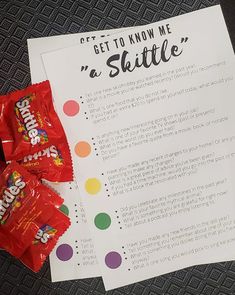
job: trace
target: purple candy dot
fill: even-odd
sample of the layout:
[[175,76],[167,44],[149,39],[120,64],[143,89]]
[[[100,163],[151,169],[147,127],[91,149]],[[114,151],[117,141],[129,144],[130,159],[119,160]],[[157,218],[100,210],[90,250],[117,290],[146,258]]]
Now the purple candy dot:
[[111,251],[113,252],[109,252],[105,257],[105,263],[109,268],[114,269],[118,268],[121,264],[122,263],[122,259],[121,255],[117,252]]
[[73,255],[73,250],[71,246],[67,244],[63,244],[59,246],[56,251],[56,256],[57,256],[59,260],[63,261],[67,261],[71,259]]

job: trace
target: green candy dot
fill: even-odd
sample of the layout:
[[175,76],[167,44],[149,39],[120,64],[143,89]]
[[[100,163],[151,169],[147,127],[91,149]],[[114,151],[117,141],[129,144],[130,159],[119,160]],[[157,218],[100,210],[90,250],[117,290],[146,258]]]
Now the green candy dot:
[[109,215],[105,213],[100,213],[95,217],[94,222],[97,228],[103,230],[107,229],[110,225],[111,223],[111,219]]
[[67,206],[63,204],[63,206],[62,204],[60,208],[59,209],[60,211],[64,213],[64,214],[68,216],[69,214],[69,210]]

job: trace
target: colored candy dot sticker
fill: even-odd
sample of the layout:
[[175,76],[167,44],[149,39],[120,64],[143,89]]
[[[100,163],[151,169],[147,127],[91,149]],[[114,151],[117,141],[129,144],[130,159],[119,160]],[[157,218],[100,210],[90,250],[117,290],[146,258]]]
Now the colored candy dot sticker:
[[97,215],[96,216],[94,220],[95,226],[99,229],[104,230],[108,228],[111,224],[111,220],[110,216],[106,213],[100,213]]
[[79,113],[80,107],[78,103],[74,100],[69,100],[65,102],[63,106],[63,110],[66,115],[71,117],[77,115]]
[[117,268],[121,265],[122,261],[122,257],[121,256],[118,252],[112,251],[113,252],[109,252],[105,257],[105,262],[106,266],[112,269],[116,269]]
[[62,204],[60,208],[59,209],[60,211],[64,213],[64,214],[68,216],[69,214],[69,210],[67,206],[63,204],[63,206]]
[[101,185],[100,181],[96,178],[91,178],[87,180],[85,184],[85,188],[87,192],[88,193],[92,195],[94,195],[98,193],[101,189]]
[[67,244],[63,244],[59,246],[56,251],[56,255],[59,260],[63,261],[67,261],[71,259],[73,255],[73,250],[71,246]]
[[84,141],[80,141],[82,142],[78,142],[75,147],[75,151],[76,155],[83,158],[88,156],[91,152],[91,147],[89,143]]

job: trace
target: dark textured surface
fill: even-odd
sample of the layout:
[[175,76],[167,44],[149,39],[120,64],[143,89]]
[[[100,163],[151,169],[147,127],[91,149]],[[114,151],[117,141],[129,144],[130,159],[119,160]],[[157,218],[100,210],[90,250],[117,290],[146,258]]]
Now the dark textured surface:
[[[219,3],[217,0],[142,0],[121,0],[117,1],[89,0],[72,1],[68,0],[49,0],[45,1],[33,0],[0,0],[0,94],[16,89],[26,87],[30,82],[30,75],[26,39],[31,38],[54,35],[65,33],[72,33],[93,30],[145,24]],[[112,291],[106,293],[108,294],[119,295],[123,294],[148,295],[235,295],[235,262],[228,262],[211,265],[196,266]],[[63,295],[68,294],[76,295],[91,294],[97,295],[105,294],[103,284],[100,278],[58,283],[50,283],[49,263],[46,263],[39,274],[35,274],[28,270],[8,254],[0,252],[0,295],[32,295],[36,294],[45,295],[59,294]],[[221,2],[234,46],[235,44],[235,0],[225,0]]]

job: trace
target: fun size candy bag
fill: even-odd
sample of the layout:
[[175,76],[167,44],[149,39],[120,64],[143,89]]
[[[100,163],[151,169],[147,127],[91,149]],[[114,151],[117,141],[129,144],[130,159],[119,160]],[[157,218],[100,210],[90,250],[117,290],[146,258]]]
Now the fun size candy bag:
[[14,160],[10,165],[9,164],[0,176],[0,248],[3,248],[15,257],[20,257],[25,250],[31,244],[41,225],[45,223],[52,217],[54,208],[58,208],[63,204],[63,199],[50,189],[39,182],[35,176],[30,174],[30,173],[17,163]]
[[[16,91],[0,97],[0,137],[2,141],[3,148],[6,161],[16,160],[24,162],[27,157],[28,164],[26,165],[27,169],[40,176],[43,175],[44,178],[51,181],[72,181],[73,177],[71,157],[66,137],[62,126],[53,106],[52,97],[49,80],[41,83],[30,86],[25,89]],[[53,161],[49,161],[48,170],[48,176],[45,172],[45,154],[48,159],[48,150],[52,148],[57,151]]]
[[28,267],[35,272],[39,271],[46,259],[51,252],[55,246],[58,240],[64,233],[70,225],[70,219],[60,211],[58,209],[54,209],[52,218],[45,223],[46,224],[41,224],[40,228],[37,233],[29,248],[26,249],[26,250],[20,258],[21,261]]

